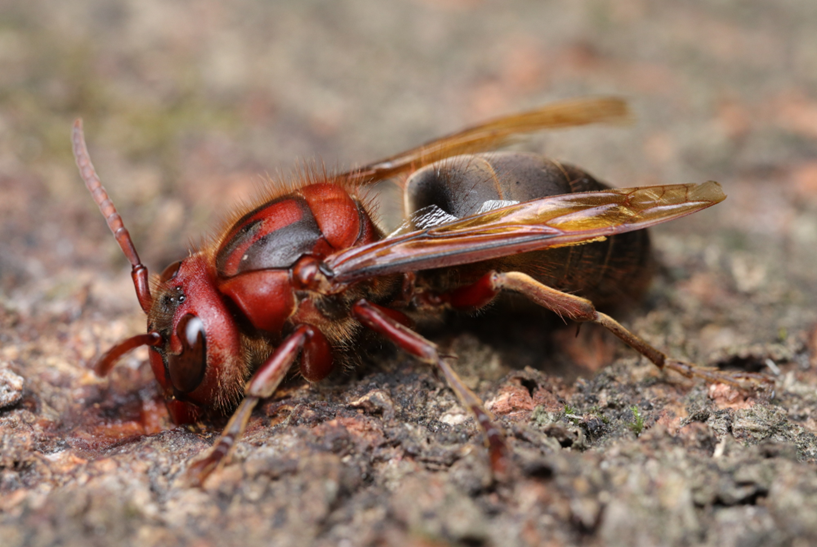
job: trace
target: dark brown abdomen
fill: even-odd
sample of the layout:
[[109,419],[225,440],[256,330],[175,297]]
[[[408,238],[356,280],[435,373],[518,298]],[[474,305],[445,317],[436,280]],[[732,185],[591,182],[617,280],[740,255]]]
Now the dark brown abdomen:
[[[461,218],[475,214],[481,210],[486,202],[498,200],[521,202],[553,195],[599,190],[609,187],[576,167],[552,161],[538,155],[508,152],[458,156],[428,166],[414,173],[407,182],[405,201],[407,216],[429,205],[435,205],[450,215]],[[645,229],[613,236],[603,241],[523,254],[490,261],[426,273],[426,282],[436,290],[445,290],[471,282],[490,269],[502,271],[521,271],[554,288],[584,296],[599,306],[610,306],[639,298],[646,288],[651,274],[651,264],[648,233]]]

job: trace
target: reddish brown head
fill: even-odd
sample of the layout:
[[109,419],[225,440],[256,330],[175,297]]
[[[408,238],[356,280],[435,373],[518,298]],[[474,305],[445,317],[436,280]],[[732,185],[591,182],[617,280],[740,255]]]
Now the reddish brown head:
[[185,420],[183,414],[191,412],[190,404],[202,407],[228,408],[238,401],[248,373],[241,335],[231,314],[216,286],[214,273],[203,254],[195,254],[168,267],[162,275],[148,315],[148,331],[159,335],[161,341],[150,349],[150,363],[156,377],[163,389],[174,419]]

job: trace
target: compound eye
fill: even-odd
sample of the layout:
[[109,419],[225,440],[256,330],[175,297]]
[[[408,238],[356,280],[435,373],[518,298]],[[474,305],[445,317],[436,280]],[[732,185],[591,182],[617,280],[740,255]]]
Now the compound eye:
[[196,316],[192,314],[185,314],[178,323],[176,334],[181,343],[182,349],[181,353],[177,355],[168,355],[168,366],[170,379],[173,386],[179,393],[187,393],[196,389],[203,380],[206,367],[206,340],[203,322]]
[[160,282],[164,283],[165,282],[175,277],[180,267],[182,261],[176,261],[168,266],[162,273],[160,277]]

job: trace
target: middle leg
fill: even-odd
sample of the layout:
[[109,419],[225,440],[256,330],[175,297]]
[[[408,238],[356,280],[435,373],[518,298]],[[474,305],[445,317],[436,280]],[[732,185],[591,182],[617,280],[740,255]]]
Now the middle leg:
[[484,407],[481,400],[462,381],[446,360],[439,353],[436,345],[389,316],[388,310],[364,300],[360,300],[352,308],[353,314],[362,324],[388,338],[399,347],[425,362],[438,367],[445,377],[449,386],[457,396],[462,406],[472,414],[483,432],[489,451],[492,472],[495,477],[501,479],[507,475],[507,448],[503,434],[494,422],[494,418]]

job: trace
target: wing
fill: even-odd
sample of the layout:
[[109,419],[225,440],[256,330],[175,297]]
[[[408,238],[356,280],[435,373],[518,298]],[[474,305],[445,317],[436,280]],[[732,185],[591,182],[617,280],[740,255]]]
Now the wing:
[[560,128],[605,122],[610,123],[620,123],[629,120],[630,114],[625,102],[619,98],[588,98],[555,103],[533,110],[514,115],[498,118],[468,129],[431,141],[418,147],[338,176],[354,184],[368,184],[384,180],[405,172],[416,170],[426,165],[455,155],[488,151],[505,144],[515,136],[551,128]]
[[526,252],[589,242],[604,237],[645,228],[699,211],[722,201],[725,197],[719,183],[711,181],[704,183],[616,189],[551,196],[502,208],[441,225],[388,238],[360,247],[354,247],[328,257],[325,263],[332,273],[333,282],[343,284],[378,275],[460,265]]

